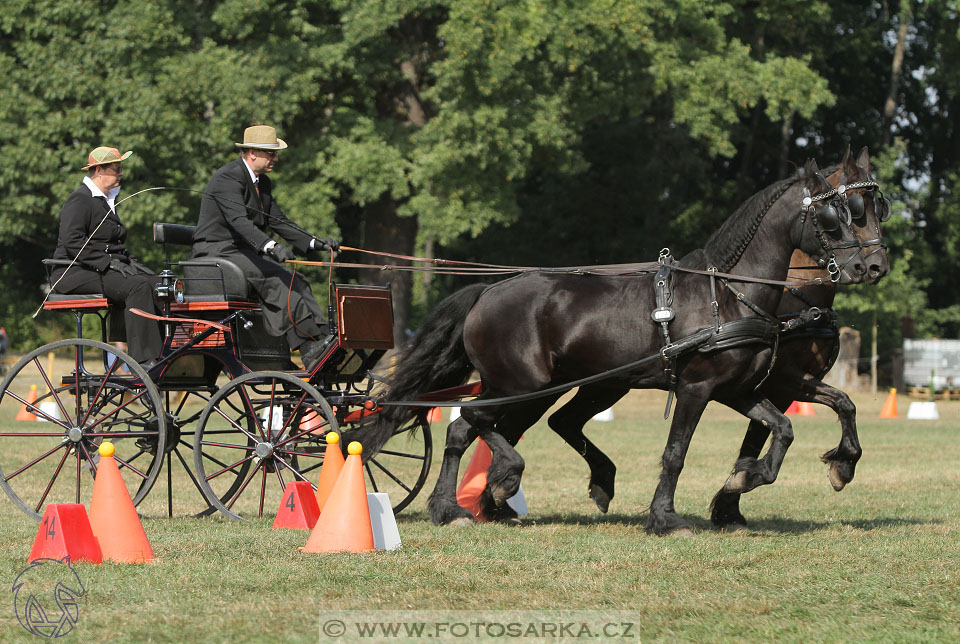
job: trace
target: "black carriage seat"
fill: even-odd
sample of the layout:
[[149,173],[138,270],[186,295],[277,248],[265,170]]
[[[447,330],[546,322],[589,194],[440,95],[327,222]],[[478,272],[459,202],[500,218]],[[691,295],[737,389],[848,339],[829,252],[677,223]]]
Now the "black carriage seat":
[[[184,303],[222,302],[241,303],[254,303],[259,302],[256,293],[252,291],[240,267],[228,258],[210,258],[189,259],[177,263],[183,269]],[[165,249],[167,244],[190,247],[193,243],[193,236],[196,226],[158,222],[153,225],[154,241],[163,245]],[[250,308],[241,304],[234,308]],[[191,306],[194,310],[202,307]]]

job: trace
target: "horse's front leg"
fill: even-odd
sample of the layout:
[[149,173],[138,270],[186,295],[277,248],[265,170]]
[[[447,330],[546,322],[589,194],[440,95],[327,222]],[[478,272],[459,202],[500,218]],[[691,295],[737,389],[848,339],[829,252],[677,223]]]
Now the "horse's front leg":
[[692,530],[689,524],[678,516],[675,510],[674,501],[677,483],[693,433],[707,404],[708,396],[699,396],[689,388],[679,393],[667,443],[661,461],[662,469],[658,485],[652,502],[646,527],[648,531],[661,535],[672,534],[682,536],[692,535]]
[[724,484],[724,492],[745,493],[760,485],[771,484],[776,480],[787,450],[794,438],[791,422],[772,402],[758,394],[753,394],[738,401],[728,403],[731,407],[767,428],[772,434],[771,444],[764,458],[744,457],[737,460],[733,472]]
[[[729,491],[724,487],[717,492],[710,505],[711,520],[714,525],[725,530],[734,530],[746,528],[747,521],[741,512],[739,506],[741,494],[737,492]],[[756,459],[760,454],[770,434],[768,427],[759,422],[751,420],[740,449],[738,461],[750,458]]]
[[854,478],[856,465],[862,455],[862,451],[859,441],[856,423],[856,407],[848,395],[842,391],[816,379],[816,393],[813,401],[828,405],[837,412],[840,421],[842,434],[839,445],[825,453],[821,456],[821,460],[828,465],[828,477],[832,486],[836,491],[840,491]]
[[428,500],[428,510],[431,520],[437,525],[474,523],[474,517],[470,511],[458,505],[456,498],[459,468],[463,454],[478,434],[465,417],[461,416],[448,426],[446,440],[440,473],[435,487]]

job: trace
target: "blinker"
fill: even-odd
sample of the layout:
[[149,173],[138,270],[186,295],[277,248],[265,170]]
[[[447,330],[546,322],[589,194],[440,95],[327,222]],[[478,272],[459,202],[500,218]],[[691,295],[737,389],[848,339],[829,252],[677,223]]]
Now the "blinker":
[[821,227],[826,231],[830,232],[835,231],[840,228],[840,215],[837,209],[834,205],[830,204],[819,210],[818,217]]
[[864,216],[865,210],[863,198],[861,194],[853,194],[848,196],[848,206],[854,219],[859,219]]
[[883,195],[882,191],[878,190],[874,194],[875,206],[875,213],[880,222],[885,222],[890,219],[891,211],[889,200]]

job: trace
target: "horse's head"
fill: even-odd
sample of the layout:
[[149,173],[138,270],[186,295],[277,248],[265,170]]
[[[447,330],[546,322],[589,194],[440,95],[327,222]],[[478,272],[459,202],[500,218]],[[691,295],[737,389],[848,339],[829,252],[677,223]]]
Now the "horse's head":
[[[795,247],[807,253],[818,266],[828,271],[831,281],[845,283],[859,283],[864,281],[867,271],[861,251],[864,245],[857,233],[858,226],[854,225],[853,207],[845,193],[840,187],[835,187],[821,174],[815,161],[809,160],[805,166],[800,185],[802,199],[792,232]],[[864,214],[858,216],[869,226],[864,209]]]
[[868,148],[864,146],[855,161],[848,146],[842,161],[840,170],[827,179],[837,190],[843,201],[843,205],[849,212],[853,227],[860,244],[860,264],[863,274],[862,281],[871,284],[876,283],[889,272],[890,267],[886,252],[886,245],[882,236],[880,224],[890,218],[890,202],[883,194],[871,171]]

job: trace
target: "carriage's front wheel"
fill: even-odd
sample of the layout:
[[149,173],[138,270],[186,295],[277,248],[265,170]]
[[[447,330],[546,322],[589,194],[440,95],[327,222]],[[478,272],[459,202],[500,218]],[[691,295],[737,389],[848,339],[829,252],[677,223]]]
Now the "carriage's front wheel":
[[315,387],[292,375],[280,372],[252,372],[238,377],[221,387],[211,399],[200,416],[195,434],[194,453],[195,473],[208,502],[232,519],[259,517],[272,514],[279,508],[285,484],[294,481],[307,481],[315,484],[326,447],[325,433],[337,430],[337,423],[331,408]]
[[115,444],[115,458],[134,504],[138,504],[150,490],[160,470],[167,436],[163,407],[158,390],[143,368],[127,354],[105,343],[77,338],[47,344],[27,354],[10,369],[0,388],[0,486],[19,508],[36,520],[41,518],[46,505],[52,503],[89,503],[99,457],[98,448],[104,440]]

